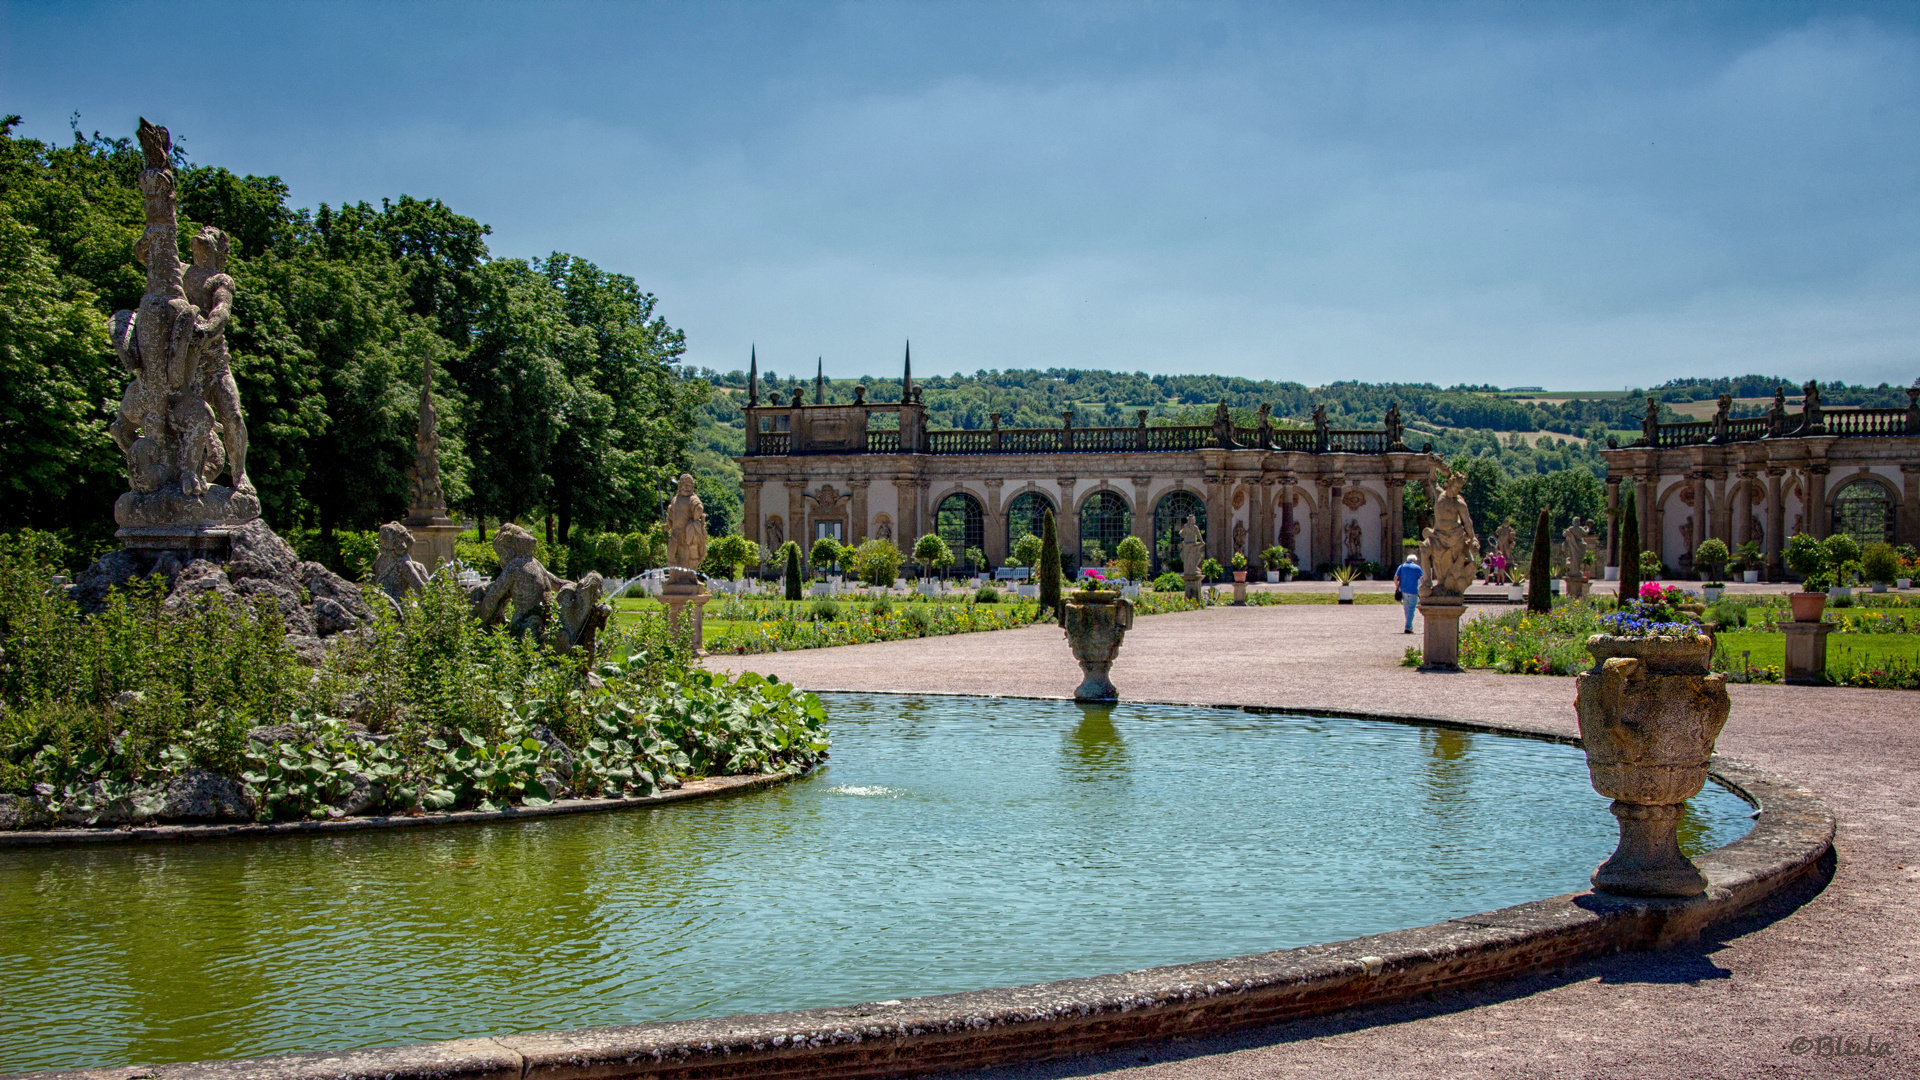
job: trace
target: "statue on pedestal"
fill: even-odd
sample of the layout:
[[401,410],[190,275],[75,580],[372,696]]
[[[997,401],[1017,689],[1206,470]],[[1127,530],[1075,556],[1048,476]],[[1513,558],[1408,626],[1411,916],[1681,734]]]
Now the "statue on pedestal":
[[1443,489],[1434,506],[1434,524],[1425,530],[1419,553],[1422,575],[1419,592],[1419,610],[1423,617],[1423,670],[1458,670],[1458,622],[1465,610],[1465,595],[1481,562],[1480,544],[1466,503],[1460,492],[1467,477],[1464,471],[1451,472],[1438,466],[1435,474],[1443,481]]
[[1199,599],[1203,557],[1203,534],[1197,523],[1196,515],[1190,514],[1178,529],[1185,594],[1189,599]]
[[438,449],[440,441],[437,425],[437,411],[432,400],[433,364],[431,356],[423,360],[414,463],[409,468],[410,504],[405,523],[412,536],[411,556],[431,570],[453,559],[459,526],[451,520],[441,479]]
[[[177,203],[169,133],[142,120],[138,133],[145,165],[140,178],[147,226],[133,253],[147,269],[147,290],[137,311],[117,311],[110,321],[110,340],[132,378],[109,430],[128,462],[130,489],[115,504],[121,539],[130,547],[223,550],[228,531],[259,517],[259,501],[246,472],[246,430],[223,336],[234,299],[234,282],[223,269],[230,241],[220,229],[204,228],[192,241],[193,265],[189,268],[179,259]],[[231,488],[212,484],[224,469],[231,475]]]
[[[678,480],[677,494],[666,509],[668,544],[669,579],[660,596],[668,609],[669,626],[676,637],[685,637],[697,655],[703,646],[704,603],[711,597],[703,589],[696,571],[705,558],[708,542],[704,507],[697,493],[696,481],[690,474],[682,473]],[[690,603],[693,607],[690,621],[686,609]]]

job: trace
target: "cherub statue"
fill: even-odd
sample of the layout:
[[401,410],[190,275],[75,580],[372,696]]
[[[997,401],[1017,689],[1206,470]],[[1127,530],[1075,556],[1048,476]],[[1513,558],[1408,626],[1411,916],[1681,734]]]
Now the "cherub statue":
[[523,528],[509,521],[496,530],[493,546],[501,564],[501,571],[478,601],[476,615],[484,624],[493,625],[503,621],[516,636],[531,631],[544,639],[547,618],[555,594],[569,583],[548,571],[535,557],[536,538]]
[[408,592],[423,588],[428,580],[427,567],[409,557],[413,539],[411,531],[397,521],[381,525],[378,536],[379,549],[373,567],[373,582],[397,601]]

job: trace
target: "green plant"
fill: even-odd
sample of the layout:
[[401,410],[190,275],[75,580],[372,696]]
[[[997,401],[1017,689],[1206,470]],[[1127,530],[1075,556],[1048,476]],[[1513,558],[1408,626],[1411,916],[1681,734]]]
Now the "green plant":
[[1718,538],[1708,538],[1698,545],[1694,554],[1695,565],[1707,576],[1705,580],[1720,582],[1721,572],[1731,557],[1731,553],[1727,545]]
[[1277,544],[1262,550],[1260,557],[1265,569],[1279,572],[1284,578],[1296,568],[1291,552],[1283,546]]
[[967,564],[979,572],[984,572],[989,569],[986,558],[982,550],[977,547],[967,547],[964,553],[964,558]]
[[1230,564],[1234,571],[1245,571],[1248,565],[1248,561],[1244,553],[1236,551],[1231,557]]
[[1061,556],[1057,535],[1057,527],[1053,512],[1049,508],[1043,518],[1042,544],[1038,567],[1039,577],[1039,599],[1041,607],[1052,614],[1056,620],[1064,620],[1062,589]]
[[784,598],[788,601],[799,601],[802,596],[801,584],[800,549],[796,541],[789,540],[784,543],[780,549],[784,557]]
[[1153,580],[1152,587],[1155,592],[1166,593],[1184,592],[1185,584],[1180,574],[1169,571],[1162,574]]
[[816,574],[824,573],[831,569],[841,556],[842,546],[831,536],[822,536],[815,540],[809,552],[809,570]]
[[887,595],[881,595],[870,601],[867,606],[868,613],[872,617],[883,617],[891,614],[894,609],[894,602],[892,597]]
[[835,601],[825,597],[819,597],[813,600],[809,610],[809,617],[818,622],[830,622],[837,621],[840,616],[840,605]]
[[933,629],[934,619],[927,606],[921,605],[909,605],[903,617],[903,621],[919,635],[925,636]]
[[1625,496],[1619,540],[1621,553],[1617,602],[1624,605],[1637,597],[1641,580],[1641,559],[1640,536],[1634,493],[1629,485]]
[[1827,548],[1807,533],[1797,533],[1789,539],[1782,552],[1783,559],[1789,569],[1802,578],[1804,588],[1808,591],[1818,591],[1826,587],[1825,575],[1829,564]]
[[890,587],[898,577],[903,560],[902,554],[891,540],[877,538],[864,541],[855,551],[852,557],[852,570],[862,582],[875,587]]
[[1039,537],[1029,533],[1021,536],[1014,544],[1012,550],[1012,559],[1016,565],[1037,568],[1042,554],[1043,542]]
[[1422,648],[1415,646],[1410,646],[1405,649],[1400,664],[1405,667],[1418,667],[1425,661]]
[[1659,580],[1666,575],[1666,569],[1660,555],[1656,552],[1649,550],[1643,550],[1639,555],[1637,564],[1638,576],[1643,582]]
[[1551,510],[1543,505],[1540,509],[1533,536],[1533,545],[1529,573],[1530,585],[1528,597],[1528,610],[1537,613],[1546,613],[1552,610],[1551,571]]
[[1847,564],[1858,562],[1862,557],[1862,546],[1851,536],[1845,533],[1833,533],[1822,542],[1827,556],[1829,569],[1836,571]]
[[1115,547],[1115,564],[1120,573],[1130,581],[1137,582],[1145,580],[1150,572],[1149,554],[1145,544],[1138,536],[1128,536]]
[[717,572],[720,576],[730,579],[737,579],[744,567],[757,561],[758,555],[758,546],[741,534],[729,534],[713,538],[709,542],[703,570],[711,574]]
[[953,553],[943,538],[936,533],[927,533],[920,536],[915,543],[913,553],[914,559],[924,571],[929,570],[938,571],[952,564],[953,560]]
[[975,602],[982,604],[994,604],[1000,602],[1001,596],[998,590],[990,585],[982,585],[975,593]]
[[1759,541],[1749,540],[1742,544],[1735,553],[1735,557],[1733,569],[1758,571],[1764,569],[1764,553]]
[[1359,571],[1357,567],[1345,565],[1334,565],[1330,571],[1330,576],[1342,586],[1351,586],[1359,576]]
[[1203,560],[1201,568],[1201,574],[1204,579],[1210,582],[1218,582],[1224,575],[1224,570],[1218,561],[1210,557]]
[[1884,585],[1892,584],[1900,575],[1901,560],[1891,544],[1884,542],[1877,542],[1866,546],[1861,558],[1861,567],[1868,581]]

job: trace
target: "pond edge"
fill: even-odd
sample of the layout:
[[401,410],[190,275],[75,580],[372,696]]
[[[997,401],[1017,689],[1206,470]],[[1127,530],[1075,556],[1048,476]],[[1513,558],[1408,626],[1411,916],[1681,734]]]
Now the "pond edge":
[[[1694,859],[1710,883],[1704,897],[1655,901],[1576,892],[1412,929],[1262,954],[1031,985],[821,1009],[518,1034],[369,1049],[299,1053],[248,1059],[21,1074],[44,1080],[170,1080],[192,1076],[222,1080],[452,1080],[575,1080],[640,1077],[680,1080],[752,1080],[793,1077],[894,1078],[1091,1054],[1180,1037],[1210,1036],[1550,971],[1593,957],[1684,946],[1779,894],[1810,897],[1832,877],[1835,814],[1822,798],[1788,778],[1715,754],[1711,776],[1758,807],[1756,825],[1743,837]],[[1248,712],[1280,712],[1420,724],[1579,743],[1563,735],[1504,725],[1249,706]]]

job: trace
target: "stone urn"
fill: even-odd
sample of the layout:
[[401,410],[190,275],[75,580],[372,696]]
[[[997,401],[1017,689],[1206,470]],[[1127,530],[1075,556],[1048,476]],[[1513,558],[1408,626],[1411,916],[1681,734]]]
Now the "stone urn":
[[1687,897],[1701,895],[1708,885],[1703,875],[1678,849],[1677,823],[1682,803],[1702,790],[1716,738],[1731,710],[1724,677],[1706,671],[1712,641],[1703,635],[1692,638],[1628,638],[1596,635],[1587,643],[1597,667],[1579,676],[1576,707],[1592,783],[1597,792],[1614,800],[1610,809],[1619,822],[1620,841],[1615,852],[1591,877],[1596,890],[1637,897]]
[[1134,605],[1117,592],[1102,590],[1079,590],[1069,594],[1065,606],[1064,630],[1073,655],[1083,671],[1083,681],[1075,690],[1075,700],[1085,702],[1115,701],[1118,692],[1108,676],[1127,630],[1133,625]]

